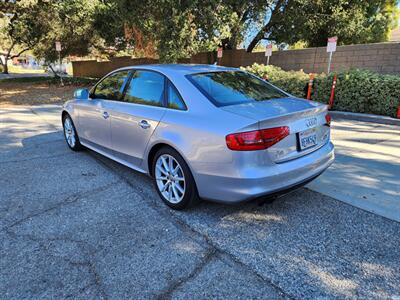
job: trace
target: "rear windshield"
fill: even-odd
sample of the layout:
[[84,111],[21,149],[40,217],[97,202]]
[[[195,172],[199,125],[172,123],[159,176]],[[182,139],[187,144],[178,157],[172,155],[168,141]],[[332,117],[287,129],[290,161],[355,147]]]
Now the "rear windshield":
[[224,106],[259,101],[264,101],[275,98],[282,98],[287,97],[287,95],[263,80],[256,77],[245,72],[239,71],[223,71],[221,72],[213,72],[188,75],[189,80],[211,101],[217,106]]

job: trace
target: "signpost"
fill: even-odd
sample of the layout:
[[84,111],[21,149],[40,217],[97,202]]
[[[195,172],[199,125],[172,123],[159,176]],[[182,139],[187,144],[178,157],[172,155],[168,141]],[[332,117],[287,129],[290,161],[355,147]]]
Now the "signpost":
[[223,50],[222,47],[218,47],[217,54],[217,58],[222,58],[223,54]]
[[62,50],[61,46],[61,42],[57,41],[55,43],[56,51],[58,52],[59,56],[59,68],[61,84],[62,86],[64,85],[63,82],[61,71],[61,67],[62,63],[61,58],[61,50]]
[[327,73],[329,74],[330,73],[332,57],[333,52],[337,51],[336,50],[337,42],[337,36],[333,37],[328,38],[327,51],[329,54],[328,71]]
[[223,55],[223,49],[222,47],[218,47],[217,50],[217,59],[215,63],[216,65],[220,64],[221,59]]
[[269,61],[271,56],[272,56],[272,45],[271,43],[266,45],[265,55],[267,58],[267,65],[269,65]]

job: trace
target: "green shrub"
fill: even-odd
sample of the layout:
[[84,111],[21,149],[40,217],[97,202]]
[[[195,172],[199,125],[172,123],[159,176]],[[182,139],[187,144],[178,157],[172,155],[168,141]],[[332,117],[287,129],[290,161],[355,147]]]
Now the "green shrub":
[[[354,69],[337,73],[337,82],[335,92],[334,104],[333,109],[336,110],[383,115],[395,117],[400,98],[400,76],[378,74],[367,70]],[[333,73],[328,76],[319,76],[316,80],[314,99],[324,103],[328,103],[330,95],[333,78]]]
[[[395,117],[398,106],[400,102],[400,76],[378,74],[367,70],[354,69],[352,70],[337,72],[337,81],[333,109],[335,110],[362,113],[368,113]],[[271,83],[296,96],[301,97],[305,96],[304,89],[309,80],[309,76],[305,73],[300,71],[284,71],[279,67],[254,64],[251,66],[243,69],[264,78],[267,76]],[[329,101],[333,79],[333,74],[327,75],[321,74],[316,76],[313,89],[312,99],[327,104]]]
[[[63,82],[65,85],[84,86],[89,86],[93,85],[99,80],[98,78],[80,77],[63,77]],[[60,79],[56,77],[52,77],[49,79],[49,83],[52,84],[58,84],[60,83]]]

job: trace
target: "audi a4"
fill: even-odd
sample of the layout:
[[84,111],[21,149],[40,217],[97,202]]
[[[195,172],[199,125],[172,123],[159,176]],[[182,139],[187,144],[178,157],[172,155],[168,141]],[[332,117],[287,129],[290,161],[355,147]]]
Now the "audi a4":
[[320,103],[298,98],[251,74],[239,69],[210,65],[178,65],[149,65],[126,67],[113,71],[105,76],[91,89],[80,89],[74,92],[74,99],[63,104],[62,121],[65,138],[70,149],[77,151],[86,147],[139,172],[151,175],[156,190],[163,201],[173,209],[183,209],[194,204],[201,198],[226,203],[234,203],[276,194],[281,194],[304,185],[318,176],[331,165],[334,159],[334,147],[330,140],[330,118],[326,106]]

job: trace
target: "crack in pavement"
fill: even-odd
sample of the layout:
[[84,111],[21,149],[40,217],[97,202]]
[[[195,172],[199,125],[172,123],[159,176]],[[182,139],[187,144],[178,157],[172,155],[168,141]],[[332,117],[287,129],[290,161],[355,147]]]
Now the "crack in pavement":
[[167,299],[171,299],[174,292],[176,290],[183,285],[193,278],[197,277],[208,263],[209,263],[216,254],[217,253],[215,248],[210,248],[206,253],[204,257],[201,262],[197,264],[193,270],[186,276],[183,278],[179,278],[168,286],[167,287],[164,291],[159,294],[157,298],[158,300]]
[[79,192],[69,196],[60,202],[55,205],[48,208],[47,209],[36,212],[37,213],[30,214],[21,219],[16,221],[13,223],[0,229],[0,232],[4,231],[8,232],[9,229],[22,223],[28,220],[33,218],[47,213],[58,209],[70,204],[75,203],[79,200],[86,196],[91,195],[93,195],[106,190],[112,186],[120,182],[121,181],[117,180],[97,188],[82,192]]
[[[90,244],[85,241],[80,240],[76,240],[69,237],[56,237],[38,238],[33,235],[29,234],[18,234],[14,232],[7,230],[6,233],[11,236],[15,238],[21,238],[30,240],[30,241],[38,243],[40,248],[45,252],[47,256],[52,257],[58,260],[62,260],[67,263],[73,266],[80,268],[86,268],[93,277],[93,282],[79,289],[79,293],[83,293],[88,287],[96,286],[98,291],[100,294],[102,299],[107,299],[109,298],[102,283],[101,277],[97,270],[95,263],[93,262],[96,251]],[[61,242],[70,242],[76,244],[82,254],[86,256],[86,260],[82,262],[76,261],[63,257],[58,256],[51,254],[48,250],[48,246],[49,242]],[[70,295],[70,297],[74,297],[74,295]],[[89,255],[85,255],[86,252]]]
[[[136,186],[130,182],[127,178],[119,173],[110,163],[116,163],[95,152],[90,153],[94,153],[93,158],[102,165],[105,169],[110,171],[124,182],[130,187],[141,192],[136,194],[142,199],[142,201],[157,213],[168,219],[172,219],[172,224],[192,238],[198,244],[206,249],[212,249],[212,253],[218,254],[226,257],[250,273],[254,275],[262,281],[270,285],[276,290],[278,294],[283,295],[289,299],[295,299],[285,291],[278,285],[274,283],[271,279],[260,274],[249,266],[241,261],[232,254],[223,249],[217,245],[206,235],[196,230],[188,224],[183,221],[172,212],[168,207],[159,205],[161,203],[154,200],[154,195],[149,193],[139,186]],[[203,262],[199,262],[201,268],[198,272],[191,276],[192,272],[187,275],[189,277],[186,281],[188,280],[200,272],[202,268],[207,265]],[[172,287],[180,287],[174,282],[170,288],[171,290],[170,295],[173,291]],[[143,196],[144,194],[153,201],[147,201]],[[207,245],[205,248],[203,244]]]

